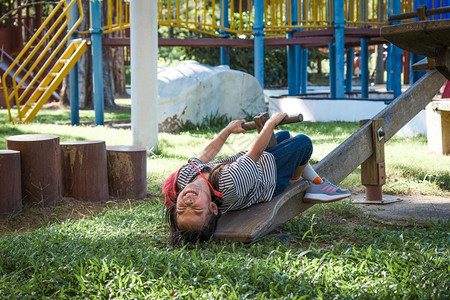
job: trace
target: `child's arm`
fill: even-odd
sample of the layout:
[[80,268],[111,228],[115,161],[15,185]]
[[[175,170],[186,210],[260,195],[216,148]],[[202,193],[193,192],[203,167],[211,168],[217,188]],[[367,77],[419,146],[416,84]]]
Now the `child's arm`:
[[242,120],[236,120],[229,123],[226,128],[225,128],[203,149],[198,158],[202,163],[209,163],[219,152],[226,141],[230,134],[235,133],[244,133],[247,131],[242,128],[242,124],[246,121]]
[[278,125],[287,115],[286,113],[276,113],[271,116],[271,118],[265,123],[263,128],[259,134],[257,139],[250,150],[247,154],[254,162],[258,161],[263,152],[267,147],[271,138],[273,131]]

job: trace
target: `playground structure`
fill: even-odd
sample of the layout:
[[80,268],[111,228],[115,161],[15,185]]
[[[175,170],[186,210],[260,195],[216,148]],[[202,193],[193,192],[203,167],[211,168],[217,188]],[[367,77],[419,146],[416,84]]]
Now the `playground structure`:
[[[307,77],[307,53],[309,48],[328,48],[330,63],[330,89],[332,98],[343,98],[346,92],[352,91],[353,47],[360,47],[361,59],[361,93],[363,98],[368,96],[368,45],[387,42],[380,35],[380,26],[387,25],[390,15],[413,10],[424,1],[388,0],[344,1],[340,0],[284,0],[256,1],[242,0],[166,1],[158,0],[158,24],[202,33],[212,37],[197,39],[159,39],[159,46],[221,47],[221,64],[229,64],[229,47],[253,47],[255,60],[254,75],[264,87],[264,47],[287,47],[289,94],[306,93]],[[69,76],[72,124],[79,124],[76,62],[86,50],[86,45],[90,46],[93,59],[94,105],[97,125],[103,124],[103,79],[101,50],[103,46],[130,46],[130,38],[103,38],[104,34],[130,29],[130,1],[90,1],[90,30],[80,31],[79,26],[84,17],[81,0],[59,1],[48,16],[43,17],[40,5],[34,8],[36,18],[32,18],[29,8],[17,8],[16,19],[11,14],[8,20],[9,27],[1,28],[10,35],[2,41],[4,51],[11,50],[16,56],[13,62],[1,65],[4,72],[2,78],[6,104],[10,112],[10,122],[29,123],[72,68]],[[394,90],[394,96],[401,94],[401,50],[389,44],[387,64],[387,90]],[[427,1],[428,7],[445,6],[448,1],[441,1],[437,4],[433,1]],[[101,5],[107,5],[107,16],[101,17]],[[14,9],[14,0],[10,0],[8,9]],[[22,49],[18,46],[22,40],[28,42]],[[14,34],[20,31],[20,26],[24,27],[24,35]],[[16,106],[18,114],[11,114],[12,106]],[[347,73],[343,74],[347,64]],[[448,13],[440,16],[447,17]]]

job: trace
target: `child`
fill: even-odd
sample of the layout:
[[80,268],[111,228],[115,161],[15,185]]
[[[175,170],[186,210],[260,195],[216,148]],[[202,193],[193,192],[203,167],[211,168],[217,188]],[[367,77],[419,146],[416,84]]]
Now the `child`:
[[231,210],[239,210],[258,203],[269,201],[284,190],[291,180],[297,180],[301,176],[305,179],[310,181],[310,186],[306,192],[303,201],[312,203],[329,202],[339,200],[350,196],[350,192],[335,186],[324,178],[320,178],[308,162],[312,153],[312,144],[310,139],[304,135],[291,136],[286,130],[276,133],[277,145],[266,149],[273,131],[277,126],[288,114],[275,112],[265,124],[253,145],[248,152],[241,152],[227,158],[211,162],[221,149],[228,137],[232,134],[247,132],[242,128],[243,120],[232,121],[205,147],[198,157],[189,159],[188,164],[183,166],[164,181],[163,190],[165,195],[166,217],[171,229],[171,245],[207,240],[213,235],[217,221],[221,214]]

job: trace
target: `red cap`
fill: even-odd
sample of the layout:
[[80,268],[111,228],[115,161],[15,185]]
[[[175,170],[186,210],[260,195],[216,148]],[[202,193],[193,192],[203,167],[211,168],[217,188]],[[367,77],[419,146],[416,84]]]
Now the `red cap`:
[[165,195],[165,205],[167,209],[169,209],[175,205],[179,191],[179,189],[176,183],[181,167],[178,171],[172,174],[167,178],[164,180],[162,190]]

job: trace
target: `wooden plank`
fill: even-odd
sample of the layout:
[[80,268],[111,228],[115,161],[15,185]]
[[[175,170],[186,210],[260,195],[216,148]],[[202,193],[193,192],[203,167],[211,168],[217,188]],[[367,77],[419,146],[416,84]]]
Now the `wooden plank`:
[[442,140],[442,153],[446,155],[450,155],[450,111],[441,111],[441,120]]
[[[446,81],[445,77],[434,69],[422,77],[406,91],[398,97],[389,105],[377,114],[373,119],[384,119],[385,139],[387,141],[426,106],[432,99]],[[317,164],[314,167],[318,174],[325,177],[335,184],[339,183],[344,179],[363,162],[372,155],[372,142],[371,125],[369,121]]]
[[282,194],[274,198],[269,202],[257,204],[246,209],[242,210],[228,212],[219,218],[216,230],[213,237],[217,240],[226,240],[242,242],[251,242],[269,233],[279,225],[298,215],[302,212],[314,205],[302,202],[305,190],[309,187],[307,181],[300,181],[288,186]]
[[405,50],[418,54],[433,58],[436,56],[436,49],[440,49],[444,47],[450,47],[450,19],[443,20],[421,21],[388,26],[381,28],[381,36],[393,44]]

